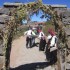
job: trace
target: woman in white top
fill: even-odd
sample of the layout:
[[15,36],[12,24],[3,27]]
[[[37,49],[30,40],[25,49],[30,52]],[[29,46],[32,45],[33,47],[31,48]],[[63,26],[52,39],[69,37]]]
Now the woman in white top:
[[46,43],[45,35],[41,30],[38,37],[40,40],[39,47],[39,51],[44,51]]
[[41,30],[38,37],[40,39],[43,37],[45,37],[45,35]]
[[[49,51],[48,50],[48,54],[46,54],[46,57],[48,57],[50,61],[51,64],[54,64],[57,60],[57,49],[55,50],[50,52],[50,48],[54,46],[56,46],[57,36],[56,38],[55,32],[51,29],[48,30],[49,34],[47,37],[48,42],[47,43],[47,47]],[[47,53],[47,48],[46,51]]]
[[36,35],[35,34],[30,28],[28,31],[24,32],[24,35],[27,35],[26,40],[26,45],[27,49],[29,46],[31,49],[32,45],[32,35]]

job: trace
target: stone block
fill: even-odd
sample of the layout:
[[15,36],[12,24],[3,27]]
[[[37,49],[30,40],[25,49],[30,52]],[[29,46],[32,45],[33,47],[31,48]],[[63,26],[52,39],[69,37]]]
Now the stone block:
[[0,56],[0,70],[1,70],[5,62],[5,57],[4,56]]
[[0,48],[0,56],[2,56],[4,51],[3,50],[3,45],[1,43]]

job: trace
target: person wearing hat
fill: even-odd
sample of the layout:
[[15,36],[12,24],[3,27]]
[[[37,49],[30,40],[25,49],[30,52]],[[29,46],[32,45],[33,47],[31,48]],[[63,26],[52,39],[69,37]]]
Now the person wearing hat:
[[57,38],[55,32],[51,29],[48,30],[49,35],[47,37],[47,43],[46,52],[47,52],[47,49],[48,49],[48,53],[47,53],[46,54],[46,59],[47,57],[51,64],[52,64],[56,63],[57,59],[57,49],[56,49],[52,51],[51,52],[51,47],[52,47],[56,46],[57,40]]

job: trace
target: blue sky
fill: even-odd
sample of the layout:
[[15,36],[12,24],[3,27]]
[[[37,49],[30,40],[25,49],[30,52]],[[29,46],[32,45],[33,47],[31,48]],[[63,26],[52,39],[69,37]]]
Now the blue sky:
[[[70,0],[41,0],[44,2],[42,3],[49,4],[66,4],[69,8],[70,6]],[[0,6],[2,6],[4,2],[21,2],[25,3],[26,2],[31,2],[36,0],[0,0]]]
[[[67,5],[68,8],[70,8],[70,0],[42,0],[44,4],[62,4]],[[24,2],[22,3],[32,2],[36,0],[0,0],[0,6],[3,6],[3,3],[6,2]],[[41,14],[40,12],[38,16],[34,15],[32,18],[32,21],[46,21],[45,17],[44,19],[40,19]]]

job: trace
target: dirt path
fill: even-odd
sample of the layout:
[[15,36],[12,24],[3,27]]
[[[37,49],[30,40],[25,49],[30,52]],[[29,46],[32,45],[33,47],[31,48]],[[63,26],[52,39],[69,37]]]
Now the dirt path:
[[[10,59],[10,66],[11,68],[15,68],[15,70],[28,70],[26,69],[20,69],[18,68],[22,66],[24,67],[26,64],[30,64],[28,65],[32,64],[31,66],[33,66],[34,63],[34,66],[36,66],[36,64],[40,64],[41,62],[41,67],[43,63],[46,65],[48,65],[44,63],[46,63],[45,58],[46,58],[44,52],[43,51],[39,51],[39,48],[37,47],[35,47],[27,49],[25,45],[26,44],[25,37],[22,36],[16,40],[13,41],[11,54]],[[49,66],[47,67],[45,69],[43,68],[42,70],[46,70],[46,69],[47,68],[47,70],[52,70],[50,69],[52,67]],[[27,69],[30,70],[34,70],[32,69]],[[16,69],[17,67],[18,69]],[[40,70],[39,68],[38,70]],[[55,69],[51,69],[53,70]]]

